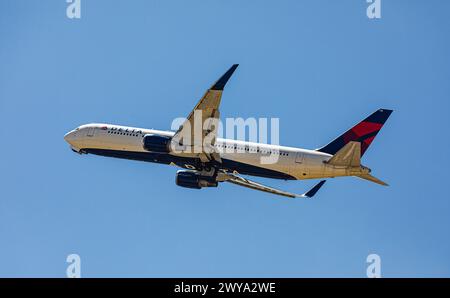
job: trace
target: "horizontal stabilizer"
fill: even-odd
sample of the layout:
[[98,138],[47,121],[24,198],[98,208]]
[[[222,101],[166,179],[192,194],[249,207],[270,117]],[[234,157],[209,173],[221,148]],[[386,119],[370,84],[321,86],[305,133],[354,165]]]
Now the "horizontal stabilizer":
[[361,148],[361,143],[359,142],[352,141],[348,143],[334,155],[330,159],[327,163],[336,166],[341,166],[358,167],[360,166]]
[[361,175],[357,176],[357,177],[373,182],[384,186],[388,186],[388,184],[369,174],[363,174],[365,175]]

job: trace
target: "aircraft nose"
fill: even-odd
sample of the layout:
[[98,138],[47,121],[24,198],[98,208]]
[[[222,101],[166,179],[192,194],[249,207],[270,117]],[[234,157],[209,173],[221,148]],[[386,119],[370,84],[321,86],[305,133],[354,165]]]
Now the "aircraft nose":
[[72,145],[73,142],[75,138],[75,132],[73,131],[71,131],[67,133],[64,136],[64,140],[68,143]]

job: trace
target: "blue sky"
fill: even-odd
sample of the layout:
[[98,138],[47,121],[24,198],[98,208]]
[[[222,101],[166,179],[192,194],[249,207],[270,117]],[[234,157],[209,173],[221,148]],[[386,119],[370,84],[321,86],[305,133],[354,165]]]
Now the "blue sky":
[[[0,157],[0,277],[65,277],[67,254],[76,253],[81,257],[81,274],[85,277],[248,277],[365,277],[367,254],[380,254],[383,277],[411,277],[450,276],[450,200],[447,186],[450,142],[446,132],[449,126],[450,60],[448,1],[382,1],[382,19],[372,21],[366,17],[367,1],[180,1],[82,1],[82,18],[72,21],[65,16],[66,1],[39,1],[0,1],[0,128],[2,153]],[[241,64],[224,91],[221,109],[222,117],[279,117],[281,130],[280,141],[283,145],[311,148],[322,146],[379,107],[394,109],[393,114],[364,157],[363,163],[372,168],[373,174],[391,184],[387,188],[354,178],[330,179],[313,200],[291,200],[230,185],[198,191],[177,187],[174,182],[176,168],[172,167],[72,153],[63,139],[64,133],[83,123],[102,122],[168,130],[173,118],[186,116],[206,89],[233,63]],[[256,178],[261,182],[300,194],[317,181],[279,181]]]

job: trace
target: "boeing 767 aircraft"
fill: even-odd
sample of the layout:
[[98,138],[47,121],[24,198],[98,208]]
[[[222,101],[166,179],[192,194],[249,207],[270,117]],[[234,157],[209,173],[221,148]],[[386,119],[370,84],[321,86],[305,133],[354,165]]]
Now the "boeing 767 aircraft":
[[[130,127],[108,124],[88,124],[80,126],[66,134],[64,138],[75,152],[82,154],[93,154],[112,157],[175,165],[185,169],[176,172],[176,184],[182,187],[200,189],[204,187],[217,187],[220,182],[228,182],[258,190],[293,198],[299,197],[308,198],[313,197],[326,180],[321,181],[310,190],[301,195],[280,190],[254,182],[240,175],[250,175],[277,179],[294,180],[329,178],[347,176],[356,176],[383,185],[388,184],[372,176],[369,168],[362,165],[360,160],[392,112],[387,109],[379,109],[324,147],[313,150],[217,138],[217,122],[219,118],[219,107],[223,90],[238,65],[236,63],[206,92],[183,123],[176,132]],[[198,119],[205,124],[196,134],[195,124]],[[267,156],[276,157],[273,162],[261,162],[262,158]]]

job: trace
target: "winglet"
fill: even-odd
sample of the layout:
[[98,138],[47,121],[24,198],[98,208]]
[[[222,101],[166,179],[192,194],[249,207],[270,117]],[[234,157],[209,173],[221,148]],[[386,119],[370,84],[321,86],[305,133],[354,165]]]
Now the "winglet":
[[223,90],[226,84],[236,69],[239,65],[240,64],[234,64],[226,73],[222,75],[222,77],[209,89],[214,90]]
[[327,180],[322,180],[311,189],[307,192],[300,197],[303,197],[312,198],[323,185],[326,181]]

